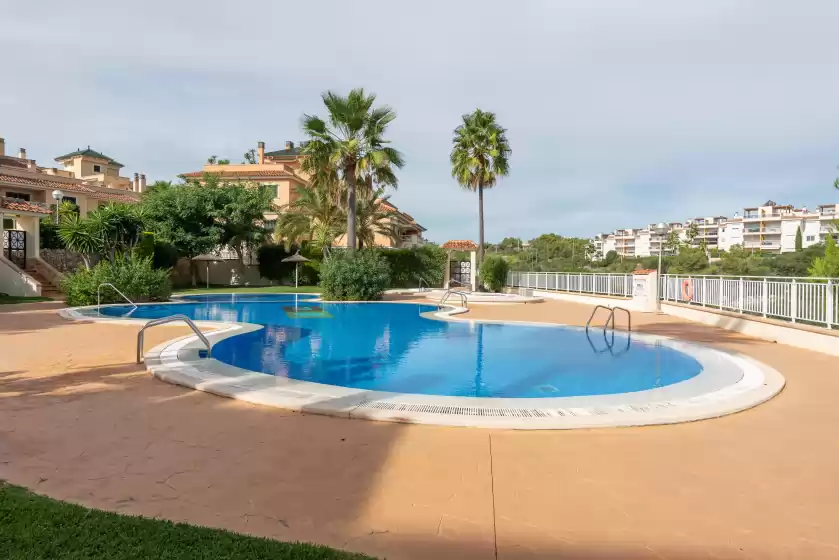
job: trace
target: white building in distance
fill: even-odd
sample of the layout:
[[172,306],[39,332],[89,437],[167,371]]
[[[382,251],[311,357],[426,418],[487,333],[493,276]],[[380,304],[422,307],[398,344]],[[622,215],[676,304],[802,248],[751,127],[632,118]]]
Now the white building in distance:
[[802,247],[807,247],[823,242],[833,226],[833,221],[839,219],[839,204],[820,204],[813,210],[778,204],[770,200],[760,206],[747,208],[731,218],[723,216],[696,217],[683,222],[669,222],[669,232],[662,236],[655,234],[655,224],[650,224],[642,228],[620,229],[610,233],[599,234],[592,240],[595,255],[601,258],[611,250],[623,257],[640,257],[657,256],[662,250],[664,255],[671,254],[674,249],[667,247],[667,239],[674,231],[681,243],[686,243],[695,234],[689,244],[694,247],[706,246],[709,250],[716,248],[727,252],[736,244],[748,250],[758,250],[771,253],[795,252],[795,238],[800,227],[802,235]]

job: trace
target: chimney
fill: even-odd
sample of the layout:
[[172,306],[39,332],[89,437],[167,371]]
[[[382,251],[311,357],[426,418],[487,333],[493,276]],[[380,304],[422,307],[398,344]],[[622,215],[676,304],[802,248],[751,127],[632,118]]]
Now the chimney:
[[22,159],[26,159],[26,151],[24,148],[20,148],[19,151],[18,158]]
[[290,150],[294,149],[294,143],[291,141],[286,141],[285,144],[285,148],[286,150]]
[[260,141],[259,143],[258,141],[257,156],[257,161],[259,164],[263,164],[264,162],[265,146],[264,142]]
[[5,142],[4,138],[0,138],[0,156],[5,156]]
[[137,192],[139,192],[139,173],[134,173],[134,175],[133,180],[131,185],[132,187],[132,191]]
[[139,185],[138,192],[142,193],[143,192],[145,191],[146,183],[146,178],[145,174],[140,174],[139,177]]

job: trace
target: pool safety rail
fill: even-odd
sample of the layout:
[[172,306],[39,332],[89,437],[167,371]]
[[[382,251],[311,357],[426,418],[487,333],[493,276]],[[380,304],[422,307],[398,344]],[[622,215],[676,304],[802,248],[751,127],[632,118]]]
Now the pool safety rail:
[[137,364],[142,363],[144,340],[144,332],[148,328],[178,321],[183,321],[190,327],[195,334],[207,348],[207,358],[211,358],[212,350],[212,345],[206,337],[192,320],[184,314],[178,314],[162,318],[149,321],[139,330],[137,341]]
[[117,287],[110,283],[101,283],[97,288],[97,313],[98,315],[101,305],[101,287],[110,287],[115,291],[124,299],[130,304],[132,305],[134,310],[136,310],[138,306],[132,301],[121,291]]
[[660,281],[659,297],[662,301],[718,309],[739,314],[743,316],[758,316],[795,323],[801,323],[832,329],[839,329],[839,281],[835,278],[800,277],[726,276],[692,275],[676,275],[664,274]]
[[567,292],[582,294],[603,295],[626,298],[632,298],[633,274],[540,272],[509,271],[506,286],[514,288],[524,288],[536,290]]
[[440,305],[442,305],[453,295],[457,295],[461,300],[461,306],[468,309],[468,295],[466,292],[453,290],[449,289],[443,296],[440,301]]
[[[600,354],[608,352],[614,357],[627,352],[630,348],[631,344],[631,314],[627,309],[618,306],[612,307],[601,305],[596,305],[586,324],[585,330],[588,341],[594,352]],[[604,348],[598,348],[592,339],[590,334],[591,324],[600,308],[607,310],[609,313],[603,326],[602,330],[605,346]],[[627,319],[627,333],[626,344],[618,348],[615,348],[615,312],[619,310],[625,312]]]

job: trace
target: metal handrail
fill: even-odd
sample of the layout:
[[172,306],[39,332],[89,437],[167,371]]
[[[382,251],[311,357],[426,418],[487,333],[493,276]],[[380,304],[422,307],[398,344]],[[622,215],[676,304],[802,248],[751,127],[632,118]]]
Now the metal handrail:
[[451,284],[456,284],[462,287],[471,289],[471,284],[462,282],[453,278],[452,277],[449,281],[449,285],[451,286]]
[[609,322],[609,321],[613,316],[613,309],[605,305],[597,304],[593,310],[586,324],[586,330],[588,330],[593,319],[598,309],[601,308],[606,309],[610,314],[609,319],[608,317],[604,326],[604,331]]
[[605,333],[606,329],[610,328],[613,332],[615,327],[615,311],[620,310],[627,314],[627,331],[631,332],[632,328],[631,321],[631,312],[625,308],[618,306],[611,307],[598,304],[593,310],[586,324],[586,331],[588,331],[591,323],[595,316],[598,309],[601,308],[605,309],[609,311],[609,315],[606,320],[603,327]]
[[423,284],[426,284],[426,289],[427,287],[430,291],[430,288],[423,278],[421,278],[420,277],[419,282],[418,292],[421,293],[424,291],[423,288]]
[[466,293],[461,291],[457,291],[448,289],[440,301],[440,305],[443,305],[448,298],[452,295],[458,295],[461,299],[461,303],[463,308],[468,308],[468,297]]
[[627,319],[627,330],[631,332],[632,328],[631,319],[631,315],[630,311],[625,308],[618,306],[612,307],[612,327],[614,330],[614,315],[615,311],[620,310],[626,313]]
[[101,305],[101,287],[108,286],[112,288],[129,303],[133,306],[135,310],[138,306],[132,301],[122,292],[115,286],[110,283],[101,283],[97,288],[97,313],[98,315]]
[[173,322],[178,321],[184,321],[193,331],[197,336],[207,347],[207,358],[211,358],[212,346],[210,342],[191,319],[185,315],[181,314],[174,315],[149,321],[141,328],[138,334],[137,351],[137,363],[142,363],[142,352],[144,340],[144,334],[145,330],[151,327]]

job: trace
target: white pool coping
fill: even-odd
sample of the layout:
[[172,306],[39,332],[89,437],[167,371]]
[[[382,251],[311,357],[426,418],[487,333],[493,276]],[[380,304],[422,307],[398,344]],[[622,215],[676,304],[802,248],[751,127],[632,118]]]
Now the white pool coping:
[[[771,399],[783,389],[786,380],[779,372],[749,357],[671,338],[633,333],[632,340],[660,344],[688,354],[701,363],[704,371],[691,379],[651,390],[620,394],[574,397],[512,398],[459,397],[381,392],[308,382],[242,369],[213,359],[199,358],[199,350],[203,347],[197,337],[192,335],[165,342],[145,353],[146,368],[157,378],[178,385],[255,404],[302,412],[350,418],[409,423],[507,429],[563,429],[671,424],[713,418],[749,409]],[[554,328],[581,328],[567,325],[514,321],[479,321],[455,317],[468,309],[452,307],[423,315],[432,320],[457,321],[473,324],[484,323],[514,324]],[[210,321],[195,321],[199,325],[218,329],[205,335],[214,344],[226,338],[261,329],[263,325]],[[147,320],[89,316],[80,312],[91,308],[69,308],[61,312],[70,319],[119,323],[144,324]]]

